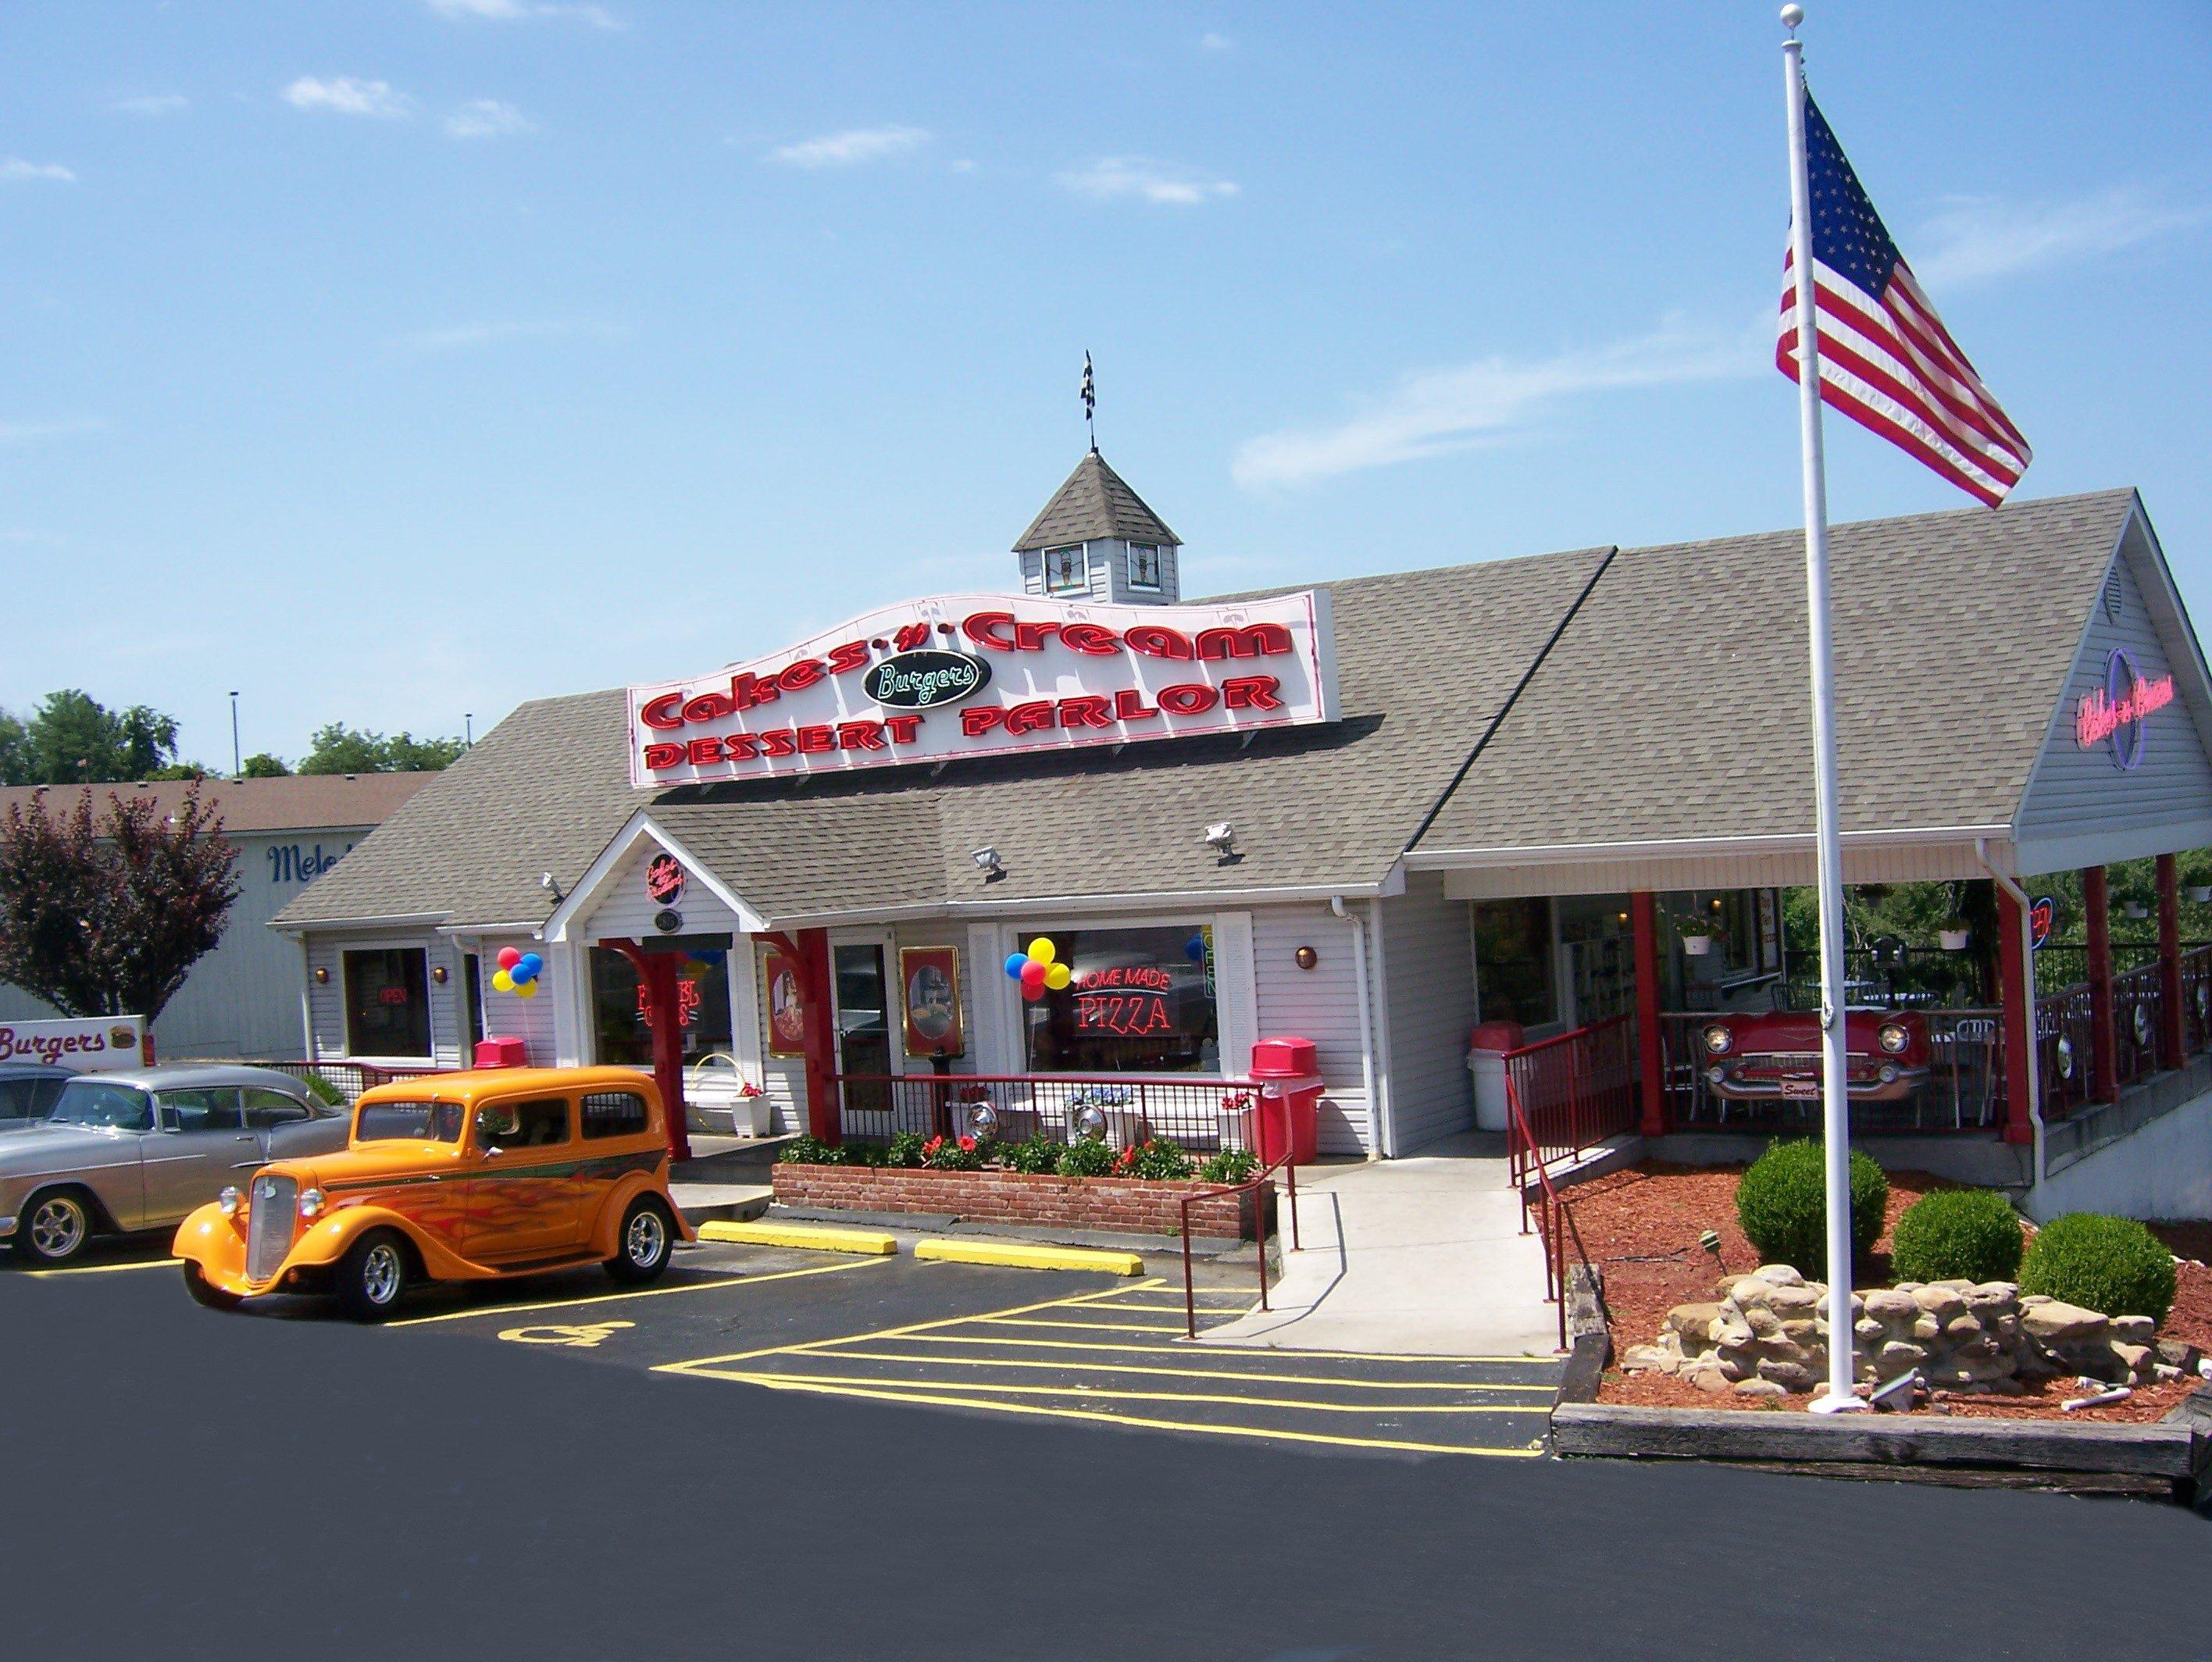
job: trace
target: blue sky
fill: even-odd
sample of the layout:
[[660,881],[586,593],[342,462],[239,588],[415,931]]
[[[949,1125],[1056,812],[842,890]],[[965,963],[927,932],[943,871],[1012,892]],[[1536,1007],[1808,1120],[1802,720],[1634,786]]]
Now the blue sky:
[[[1798,518],[1793,391],[1770,364],[1787,209],[1777,9],[1762,0],[1692,5],[798,5],[487,0],[148,5],[31,0],[0,11],[0,550],[10,610],[0,705],[19,710],[63,684],[177,713],[188,755],[228,765],[228,689],[242,691],[246,749],[296,754],[321,722],[478,734],[522,698],[700,672],[894,598],[1010,582],[1008,545],[1083,452],[1077,382],[1085,349],[1097,360],[1101,448],[1183,537],[1192,591],[1789,526]],[[2010,7],[1815,3],[1806,33],[1814,91],[1925,286],[2037,451],[2021,495],[2137,484],[2200,619],[2212,619],[2212,329],[2211,7],[2191,3]],[[1830,422],[1831,499],[1838,519],[1967,505],[1967,499],[1858,429]]]

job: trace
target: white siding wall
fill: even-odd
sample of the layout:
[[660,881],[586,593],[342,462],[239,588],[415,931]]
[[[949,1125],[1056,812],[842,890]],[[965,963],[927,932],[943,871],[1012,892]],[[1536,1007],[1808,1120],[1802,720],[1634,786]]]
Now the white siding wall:
[[2116,767],[2109,742],[2085,750],[2077,744],[2072,724],[2079,699],[2103,684],[2108,655],[2115,647],[2129,650],[2143,676],[2154,679],[2172,672],[2174,664],[2147,607],[2136,575],[2136,561],[2151,558],[2131,535],[2116,558],[2117,619],[2100,599],[2096,604],[2021,814],[2020,839],[2023,844],[2110,832],[2117,826],[2185,826],[2212,817],[2212,766],[2185,696],[2148,717],[2142,762],[2132,771]]
[[[1251,913],[1258,1038],[1302,1036],[1316,1043],[1320,1071],[1328,1088],[1321,1105],[1320,1137],[1324,1153],[1355,1154],[1372,1151],[1371,1113],[1364,1082],[1352,923],[1339,919],[1326,906],[1265,907]],[[1317,959],[1311,971],[1299,969],[1295,956],[1300,946],[1312,946]],[[1355,919],[1362,915],[1362,907],[1350,907]]]
[[[650,837],[642,837],[605,886],[604,897],[593,910],[577,918],[569,927],[572,938],[590,943],[611,938],[647,939],[657,934],[653,919],[663,907],[645,891],[644,870],[648,859],[663,851]],[[734,932],[739,926],[738,919],[710,891],[696,873],[687,871],[687,883],[674,908],[684,917],[683,934]]]
[[[314,1058],[341,1058],[350,1056],[347,1045],[343,958],[346,949],[375,948],[420,949],[427,952],[429,967],[445,966],[448,980],[442,987],[432,980],[428,987],[434,1060],[444,1068],[462,1066],[463,1037],[465,1028],[462,955],[452,939],[432,931],[357,933],[325,933],[309,937],[309,993]],[[318,985],[311,977],[317,967],[328,971],[328,983]],[[371,1058],[364,1059],[422,1059]]]
[[1426,1142],[1473,1125],[1472,1083],[1465,1066],[1465,1042],[1475,1015],[1468,908],[1464,902],[1447,898],[1439,872],[1410,873],[1405,893],[1378,902],[1385,953],[1391,1101],[1396,1131],[1396,1152],[1409,1155]]

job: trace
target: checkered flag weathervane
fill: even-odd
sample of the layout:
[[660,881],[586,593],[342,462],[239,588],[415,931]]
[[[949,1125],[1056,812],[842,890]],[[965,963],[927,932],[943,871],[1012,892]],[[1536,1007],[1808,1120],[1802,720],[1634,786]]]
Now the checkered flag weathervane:
[[1086,428],[1089,434],[1091,452],[1097,452],[1095,432],[1095,410],[1096,397],[1094,376],[1091,355],[1086,349],[1080,390],[1080,394],[1085,414]]

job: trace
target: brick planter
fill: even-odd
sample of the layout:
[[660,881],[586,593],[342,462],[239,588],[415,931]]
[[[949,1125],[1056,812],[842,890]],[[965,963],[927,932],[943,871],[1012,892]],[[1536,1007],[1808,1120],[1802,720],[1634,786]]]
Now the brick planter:
[[[1173,1234],[1181,1228],[1181,1204],[1186,1194],[1209,1186],[1201,1182],[1115,1178],[1068,1178],[990,1170],[975,1173],[780,1163],[773,1168],[773,1199],[782,1205],[884,1213],[908,1212],[951,1216],[965,1221],[989,1221],[1109,1232]],[[1193,1235],[1250,1238],[1252,1207],[1233,1194],[1200,1203],[1192,1208]]]

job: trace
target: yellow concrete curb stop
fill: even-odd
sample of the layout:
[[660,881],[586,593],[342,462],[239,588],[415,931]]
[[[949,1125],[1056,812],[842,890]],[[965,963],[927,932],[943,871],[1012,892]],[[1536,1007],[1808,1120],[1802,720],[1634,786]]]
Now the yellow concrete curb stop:
[[799,1248],[872,1255],[891,1255],[896,1252],[896,1241],[891,1234],[852,1228],[797,1223],[714,1221],[698,1225],[697,1236],[702,1241]]
[[962,1240],[933,1237],[917,1241],[912,1255],[918,1260],[1060,1271],[1084,1271],[1131,1277],[1143,1274],[1142,1259],[1135,1253],[1117,1251]]

